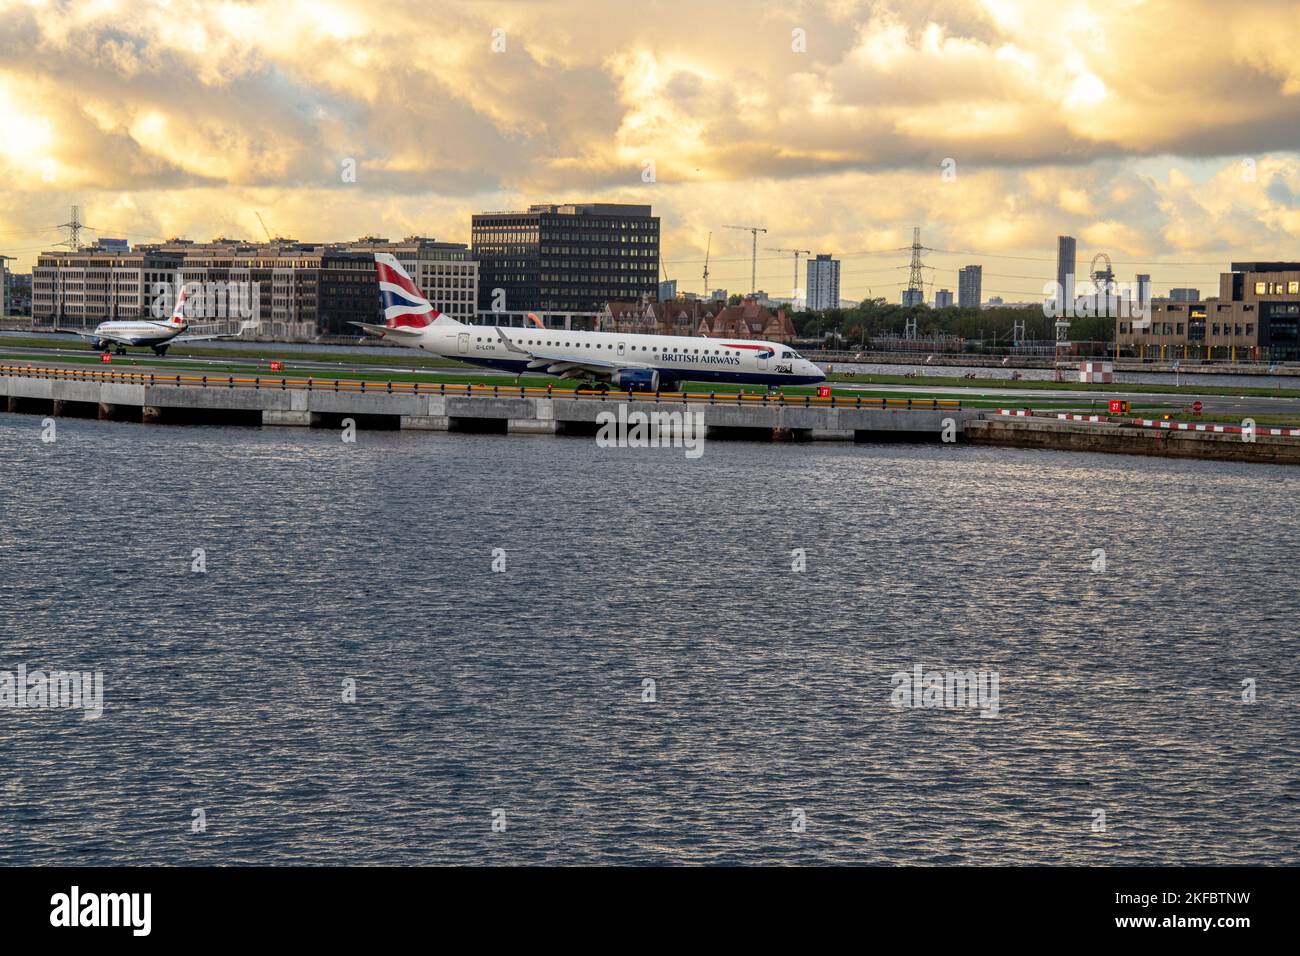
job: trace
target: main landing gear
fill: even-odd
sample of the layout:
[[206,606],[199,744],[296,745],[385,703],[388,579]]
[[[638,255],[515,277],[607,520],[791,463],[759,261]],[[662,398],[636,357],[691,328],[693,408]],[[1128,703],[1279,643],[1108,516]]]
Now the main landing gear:
[[153,350],[155,354],[160,357],[164,357],[166,354],[169,345],[162,345],[160,346],[154,346]]
[[578,384],[575,389],[575,393],[580,393],[586,391],[593,391],[601,393],[606,393],[610,391],[610,386],[608,383],[601,381],[594,382],[590,381],[585,381]]

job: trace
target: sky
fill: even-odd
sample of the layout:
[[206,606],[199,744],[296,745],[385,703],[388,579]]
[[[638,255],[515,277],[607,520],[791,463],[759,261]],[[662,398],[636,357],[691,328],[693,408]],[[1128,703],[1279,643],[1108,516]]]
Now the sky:
[[315,241],[417,234],[468,243],[471,214],[544,202],[649,202],[662,220],[664,270],[685,291],[701,291],[704,251],[710,249],[710,286],[748,292],[751,235],[727,225],[760,225],[758,285],[773,295],[789,295],[795,276],[791,248],[842,257],[841,296],[897,299],[906,282],[912,227],[920,226],[930,289],[955,288],[959,265],[983,264],[985,297],[1033,301],[1053,275],[1057,234],[1077,236],[1081,273],[1095,254],[1108,253],[1121,280],[1150,272],[1157,295],[1173,285],[1212,289],[1232,259],[1300,259],[1300,5],[1290,0],[779,0],[398,0],[394,2],[165,0],[0,1],[0,251],[28,272],[37,253],[65,238],[70,205],[80,204],[87,238],[264,238],[258,212],[274,234]]

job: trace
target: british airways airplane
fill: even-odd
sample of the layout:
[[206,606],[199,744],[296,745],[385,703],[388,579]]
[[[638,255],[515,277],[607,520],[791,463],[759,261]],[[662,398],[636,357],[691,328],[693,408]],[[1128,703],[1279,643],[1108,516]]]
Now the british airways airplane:
[[762,385],[815,384],[826,380],[823,371],[788,347],[777,343],[751,340],[736,342],[697,337],[553,330],[540,327],[508,328],[465,325],[433,309],[395,257],[387,253],[375,254],[386,325],[353,322],[360,328],[399,344],[472,364],[515,372],[539,372],[582,380],[604,390],[611,387],[635,391],[674,391],[684,381]]
[[93,331],[59,328],[54,331],[74,334],[89,340],[93,349],[105,351],[114,346],[118,355],[125,355],[127,346],[149,346],[160,357],[165,356],[168,347],[176,341],[191,342],[230,337],[220,334],[183,336],[188,329],[188,323],[184,313],[184,305],[188,295],[186,286],[182,286],[172,316],[165,322],[144,320],[136,321],[108,321],[100,323]]

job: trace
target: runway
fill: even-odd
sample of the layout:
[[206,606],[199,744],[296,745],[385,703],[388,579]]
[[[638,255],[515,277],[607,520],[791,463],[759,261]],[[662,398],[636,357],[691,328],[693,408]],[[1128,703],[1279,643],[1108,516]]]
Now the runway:
[[[1199,387],[1187,386],[1176,393],[1152,393],[1126,390],[1122,382],[1105,390],[1019,388],[964,386],[887,384],[838,382],[831,384],[837,393],[888,394],[911,394],[972,402],[1003,402],[1012,407],[1032,407],[1037,403],[1070,402],[1100,410],[1113,399],[1128,400],[1132,406],[1166,406],[1176,410],[1200,400],[1205,415],[1228,415],[1245,417],[1255,415],[1293,416],[1300,423],[1300,398],[1211,394]],[[282,360],[296,373],[316,373],[336,377],[379,374],[422,375],[470,374],[488,380],[512,381],[514,376],[506,372],[458,365],[365,363],[345,360],[331,361],[304,357],[286,352]],[[272,357],[268,355],[247,358],[195,356],[179,353],[160,359],[152,355],[134,353],[127,356],[114,356],[110,367],[164,373],[168,370],[209,369],[230,373],[269,374]],[[0,337],[0,359],[66,368],[88,368],[85,358],[99,353],[83,348],[6,348]],[[1259,387],[1242,382],[1243,387]]]

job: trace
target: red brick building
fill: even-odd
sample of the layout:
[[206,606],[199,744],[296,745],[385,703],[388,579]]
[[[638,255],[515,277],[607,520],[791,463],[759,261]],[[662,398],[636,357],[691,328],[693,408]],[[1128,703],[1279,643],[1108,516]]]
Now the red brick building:
[[636,334],[654,334],[759,339],[788,343],[794,341],[795,329],[784,309],[770,310],[751,298],[738,305],[730,306],[718,301],[703,301],[676,299],[657,303],[609,302],[600,315],[598,327],[602,331],[618,331]]

